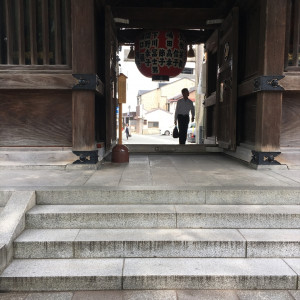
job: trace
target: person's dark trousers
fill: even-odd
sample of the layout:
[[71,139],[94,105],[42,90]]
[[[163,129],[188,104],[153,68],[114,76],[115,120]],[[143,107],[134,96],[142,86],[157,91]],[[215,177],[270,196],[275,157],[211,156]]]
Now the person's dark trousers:
[[185,144],[187,136],[187,133],[189,121],[189,115],[180,115],[179,113],[178,118],[179,136],[179,144]]

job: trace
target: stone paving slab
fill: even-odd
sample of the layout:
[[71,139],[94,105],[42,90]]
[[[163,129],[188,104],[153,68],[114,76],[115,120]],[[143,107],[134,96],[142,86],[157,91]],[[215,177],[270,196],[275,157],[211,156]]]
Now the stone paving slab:
[[285,291],[237,291],[237,294],[239,298],[239,300],[293,300],[294,298],[289,292]]
[[254,229],[240,229],[239,232],[244,236],[247,241],[247,257],[300,257],[300,229]]
[[195,186],[239,187],[248,186],[260,188],[265,187],[300,187],[300,170],[276,169],[256,171],[250,168],[229,157],[215,153],[203,155],[174,155],[170,154],[166,155],[150,155],[146,154],[140,155],[131,154],[129,164],[117,164],[109,162],[102,162],[100,169],[86,170],[84,165],[71,168],[53,169],[53,166],[37,166],[31,169],[27,165],[13,170],[11,165],[4,169],[0,167],[0,186],[5,188],[36,187],[75,186],[73,185],[94,187],[99,186],[122,187],[143,185],[144,186],[153,187],[157,186],[164,187],[173,187],[177,185],[191,188]]
[[297,283],[297,275],[283,260],[277,259],[252,259],[228,258],[224,259],[220,258],[216,259],[210,258],[195,258],[183,259],[168,258],[160,259],[156,258],[140,259],[129,258],[125,259],[123,287],[125,289],[217,289],[296,289]]
[[205,300],[299,300],[299,291],[289,290],[291,291],[273,290],[265,291],[259,290],[255,291],[245,290],[241,291],[225,290],[158,290],[130,291],[89,291],[67,292],[56,292],[50,293],[46,292],[42,293],[0,293],[0,300],[200,300],[198,299]]
[[177,291],[177,300],[228,300],[239,300],[238,295],[237,297],[236,291],[231,291],[221,290],[223,291],[217,290],[205,290],[201,291],[197,290],[180,290],[182,291]]
[[27,296],[26,300],[41,300],[39,299],[48,300],[72,300],[73,294],[72,292],[59,292],[55,293],[32,293]]
[[293,296],[295,300],[300,300],[300,290],[294,291],[296,290],[292,290],[290,291],[289,291],[292,296]]

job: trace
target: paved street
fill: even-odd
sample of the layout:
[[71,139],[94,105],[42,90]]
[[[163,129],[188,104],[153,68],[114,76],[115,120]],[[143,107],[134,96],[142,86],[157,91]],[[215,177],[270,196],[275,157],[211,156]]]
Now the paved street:
[[125,134],[123,134],[123,144],[169,144],[179,144],[179,140],[177,137],[176,139],[171,136],[173,135],[168,136],[164,135],[143,135],[135,134],[133,133],[131,137],[127,138],[129,139],[127,141],[126,138]]

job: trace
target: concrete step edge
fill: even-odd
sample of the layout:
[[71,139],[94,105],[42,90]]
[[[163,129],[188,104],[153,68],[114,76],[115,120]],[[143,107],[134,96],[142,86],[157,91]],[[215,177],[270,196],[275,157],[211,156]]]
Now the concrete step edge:
[[244,206],[237,206],[199,205],[135,205],[84,205],[80,206],[74,205],[37,205],[26,214],[26,224],[27,228],[132,228],[300,228],[300,206],[267,206],[250,205]]
[[299,269],[300,259],[272,259],[226,258],[127,258],[123,259],[62,259],[14,260],[8,268],[0,275],[0,291],[26,291],[81,290],[128,289],[246,289],[270,289],[295,290],[299,281]]
[[236,205],[248,204],[252,205],[257,204],[261,204],[282,205],[286,204],[293,205],[300,205],[300,188],[291,187],[273,188],[269,188],[259,187],[255,188],[239,187],[234,188],[218,187],[175,187],[165,188],[144,186],[146,187],[114,188],[107,187],[95,188],[91,188],[85,187],[81,189],[75,188],[70,188],[66,189],[60,188],[54,188],[51,190],[37,190],[37,204],[68,204],[72,205],[81,204],[188,204],[238,204]]
[[74,230],[26,230],[14,241],[14,258],[76,258],[123,257],[300,257],[300,230],[254,230],[204,229],[185,229],[181,230],[175,229],[161,230],[152,229],[114,230]]

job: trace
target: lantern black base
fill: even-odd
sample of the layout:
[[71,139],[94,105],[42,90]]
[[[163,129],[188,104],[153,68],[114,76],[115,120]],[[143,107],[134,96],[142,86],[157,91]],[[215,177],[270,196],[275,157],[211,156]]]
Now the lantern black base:
[[165,75],[152,75],[152,81],[169,81],[169,76]]

